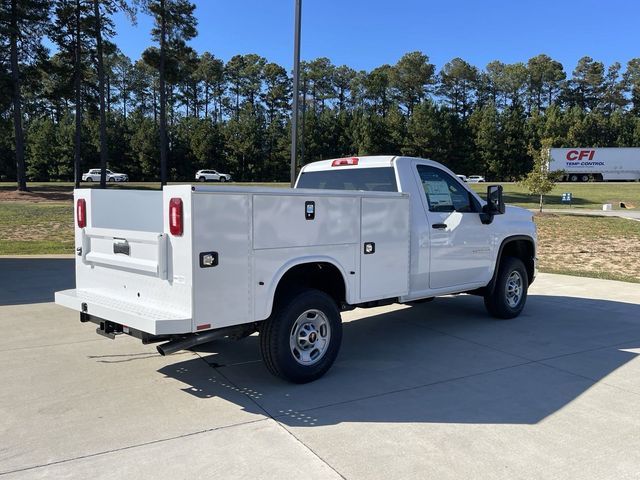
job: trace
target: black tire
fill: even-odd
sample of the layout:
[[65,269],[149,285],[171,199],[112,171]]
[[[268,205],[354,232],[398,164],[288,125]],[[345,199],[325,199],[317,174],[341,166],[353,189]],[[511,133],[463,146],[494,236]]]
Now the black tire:
[[590,179],[589,175],[585,174],[581,175],[581,181],[584,182],[588,182]]
[[199,182],[205,182],[206,180],[207,179],[203,176],[199,177]]
[[[502,319],[510,319],[518,316],[524,308],[527,299],[528,283],[528,278],[526,269],[523,263],[520,259],[513,257],[504,257],[500,264],[493,288],[484,297],[484,301],[486,309],[492,316]],[[520,286],[519,295],[516,295],[513,288],[509,291],[508,285],[510,280],[518,278],[519,276]]]
[[[314,289],[303,289],[293,292],[278,302],[269,318],[263,322],[260,332],[260,344],[262,356],[267,369],[274,375],[294,383],[305,383],[313,381],[324,375],[335,361],[341,344],[342,336],[342,327],[340,314],[334,300],[324,292]],[[305,313],[312,310],[321,312],[324,316],[323,321],[328,324],[329,335],[323,352],[313,364],[304,365],[296,357],[291,345],[294,329],[299,324]]]
[[87,182],[91,182],[93,181],[92,177],[87,177],[86,180]]
[[579,178],[578,175],[574,174],[573,174],[569,176],[569,181],[572,182],[577,182]]
[[109,177],[108,182],[114,182],[115,180],[113,177],[111,178],[110,179]]
[[220,177],[219,180],[219,182],[223,183],[226,182],[226,178],[224,177]]

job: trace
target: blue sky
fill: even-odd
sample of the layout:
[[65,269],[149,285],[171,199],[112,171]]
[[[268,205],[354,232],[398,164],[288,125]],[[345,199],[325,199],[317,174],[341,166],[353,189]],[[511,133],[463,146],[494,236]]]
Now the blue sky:
[[[513,0],[456,1],[400,0],[390,1],[368,0],[303,0],[301,56],[303,60],[326,56],[336,65],[347,64],[353,68],[369,70],[384,63],[394,64],[405,52],[419,50],[427,54],[438,68],[451,59],[458,56],[481,68],[496,59],[509,63],[525,60],[544,52],[562,63],[569,74],[580,57],[587,55],[608,65],[618,60],[624,65],[629,59],[640,56],[640,3],[635,0],[580,1],[558,0],[523,1]],[[293,0],[195,0],[199,36],[189,43],[200,53],[206,50],[226,61],[235,54],[256,53],[289,69],[292,64]],[[134,59],[150,44],[151,19],[140,13],[137,26],[132,26],[124,16],[116,16],[117,42],[122,51]]]

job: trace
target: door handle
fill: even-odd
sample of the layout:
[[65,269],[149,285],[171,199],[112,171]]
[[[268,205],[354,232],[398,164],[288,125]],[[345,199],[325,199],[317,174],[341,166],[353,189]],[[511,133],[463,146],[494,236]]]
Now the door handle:
[[437,229],[446,229],[447,227],[448,226],[444,223],[435,223],[437,224],[432,224],[432,228]]

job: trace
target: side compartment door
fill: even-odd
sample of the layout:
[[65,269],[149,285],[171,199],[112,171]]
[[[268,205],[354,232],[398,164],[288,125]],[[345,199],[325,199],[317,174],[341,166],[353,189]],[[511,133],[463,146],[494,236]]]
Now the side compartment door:
[[409,225],[409,196],[393,198],[362,198],[362,203],[360,259],[361,270],[360,279],[361,301],[389,298],[406,295],[409,289],[409,242],[410,238]]
[[[252,312],[254,287],[251,283],[251,199],[249,194],[218,194],[197,192],[192,195],[192,225],[193,247],[192,259],[194,294],[194,331],[198,324],[209,324],[214,328],[251,322],[253,318]],[[215,257],[215,264],[211,266],[204,265],[202,256],[209,253]]]
[[482,224],[479,213],[480,205],[467,189],[456,179],[443,170],[431,165],[419,164],[415,167],[424,192],[427,219],[431,227],[430,238],[430,288],[435,289],[488,281],[491,275],[493,226]]

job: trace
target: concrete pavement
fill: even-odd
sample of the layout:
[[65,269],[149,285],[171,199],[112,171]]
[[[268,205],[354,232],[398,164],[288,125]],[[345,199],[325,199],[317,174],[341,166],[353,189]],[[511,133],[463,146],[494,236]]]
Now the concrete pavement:
[[0,479],[65,478],[337,478],[360,479],[415,478],[560,478],[636,479],[640,472],[640,284],[541,274],[532,287],[525,313],[515,320],[499,321],[487,318],[480,298],[462,295],[414,306],[393,306],[345,313],[343,348],[333,369],[323,378],[309,385],[292,385],[271,377],[260,361],[257,337],[202,346],[199,350],[161,358],[152,347],[125,336],[112,341],[96,336],[91,325],[79,323],[76,313],[51,304],[53,290],[73,286],[72,260],[0,260],[0,365]]

